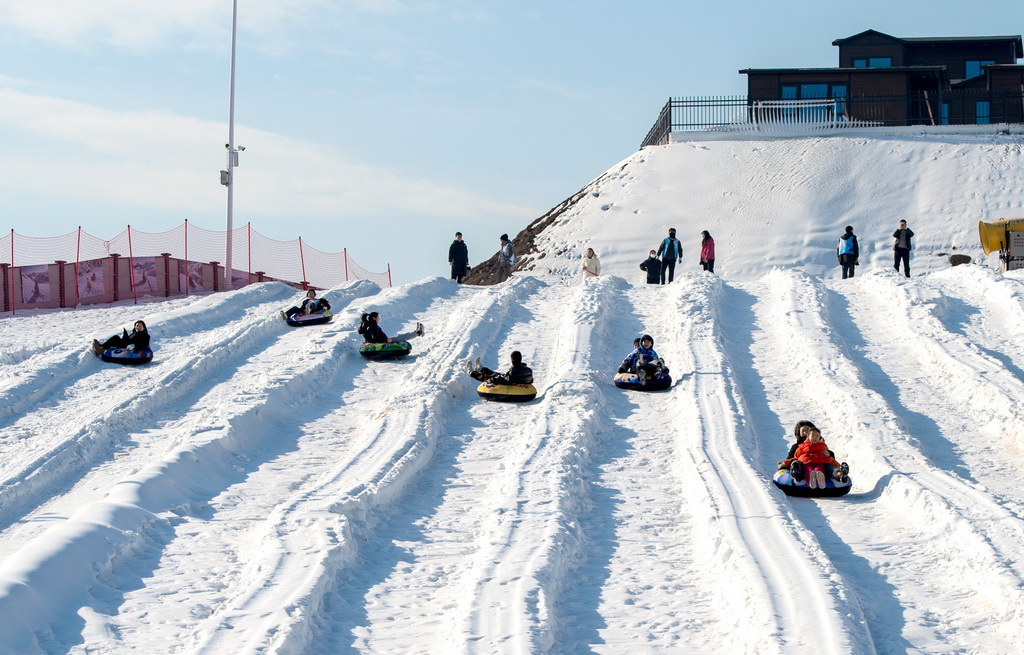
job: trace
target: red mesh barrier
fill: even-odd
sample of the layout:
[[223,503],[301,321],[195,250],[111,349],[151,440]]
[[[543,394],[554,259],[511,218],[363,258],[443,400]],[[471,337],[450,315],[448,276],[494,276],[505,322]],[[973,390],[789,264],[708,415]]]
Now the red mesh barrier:
[[[162,234],[143,232],[129,227],[111,239],[104,240],[80,230],[56,237],[28,237],[11,232],[0,237],[0,310],[7,311],[22,307],[69,307],[84,302],[116,301],[147,295],[174,295],[211,291],[222,288],[227,232],[200,228],[187,222]],[[328,288],[350,280],[369,279],[383,286],[391,286],[390,266],[383,274],[367,271],[352,260],[344,249],[341,253],[326,253],[304,243],[301,238],[290,241],[279,241],[263,236],[246,225],[231,231],[232,257],[232,287],[237,288],[262,279],[280,280],[302,287]]]

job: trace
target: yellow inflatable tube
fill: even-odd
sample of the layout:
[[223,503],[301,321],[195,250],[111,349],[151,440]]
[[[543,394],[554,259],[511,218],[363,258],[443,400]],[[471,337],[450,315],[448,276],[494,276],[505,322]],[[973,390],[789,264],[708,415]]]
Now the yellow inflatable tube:
[[1008,245],[1006,242],[1006,231],[1024,231],[1024,218],[1017,218],[1013,219],[1002,219],[987,223],[979,220],[979,236],[983,250],[986,256],[993,252],[1006,248]]

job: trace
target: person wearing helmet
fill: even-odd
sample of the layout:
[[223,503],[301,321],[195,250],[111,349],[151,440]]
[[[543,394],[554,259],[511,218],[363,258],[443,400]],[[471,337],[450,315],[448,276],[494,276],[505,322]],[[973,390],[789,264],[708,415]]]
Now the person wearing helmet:
[[619,373],[631,372],[636,374],[642,382],[647,379],[652,379],[668,372],[668,369],[653,348],[654,344],[653,337],[644,333],[639,339],[639,344],[634,341],[635,348],[623,361],[618,370]]

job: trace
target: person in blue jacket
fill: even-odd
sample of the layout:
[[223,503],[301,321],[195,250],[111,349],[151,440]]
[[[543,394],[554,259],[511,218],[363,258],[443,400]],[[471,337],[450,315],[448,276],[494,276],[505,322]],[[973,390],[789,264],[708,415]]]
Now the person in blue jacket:
[[666,282],[666,272],[668,275],[668,282],[671,283],[674,278],[674,269],[677,262],[682,262],[682,248],[681,243],[676,237],[676,232],[675,228],[669,229],[668,237],[663,240],[656,254],[661,257],[662,266],[660,280],[663,286]]
[[653,348],[654,340],[650,335],[644,334],[639,339],[639,344],[634,340],[634,349],[623,361],[618,369],[619,373],[631,372],[636,374],[641,381],[654,378],[668,372],[668,368],[661,359]]
[[842,278],[845,279],[855,277],[855,266],[859,264],[859,248],[857,238],[854,234],[852,226],[845,226],[845,232],[840,238],[837,247],[837,255],[839,263],[842,268]]

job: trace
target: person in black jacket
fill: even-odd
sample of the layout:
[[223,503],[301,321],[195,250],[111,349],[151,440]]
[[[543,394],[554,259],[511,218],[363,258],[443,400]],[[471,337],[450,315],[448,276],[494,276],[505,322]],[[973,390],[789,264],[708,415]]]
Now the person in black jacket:
[[451,278],[461,284],[468,268],[468,248],[465,242],[463,241],[461,232],[456,232],[454,240],[449,249],[448,260],[451,270]]
[[503,375],[488,368],[480,366],[480,358],[475,359],[475,363],[471,361],[466,362],[467,373],[473,378],[482,382],[488,381],[496,385],[523,384],[533,384],[533,378],[532,369],[522,363],[522,354],[518,351],[513,351],[510,356],[512,364],[511,368]]
[[909,278],[910,274],[909,258],[912,247],[912,239],[914,232],[908,228],[906,220],[900,220],[898,229],[892,234],[895,240],[894,247],[894,268],[899,272],[901,260],[903,263],[905,276]]
[[118,348],[138,351],[150,348],[150,336],[143,320],[138,320],[134,323],[133,330],[130,334],[123,328],[121,335],[114,335],[102,343],[94,339],[92,343],[92,348],[97,355],[101,354],[106,350],[112,348]]
[[399,334],[392,338],[388,337],[379,326],[379,321],[380,317],[378,312],[371,312],[369,313],[363,313],[361,317],[361,324],[358,329],[358,334],[363,335],[365,343],[392,343],[396,341],[405,341],[424,334],[424,328],[422,324],[417,322],[414,332]]
[[837,247],[837,255],[839,263],[842,268],[842,278],[854,277],[855,273],[855,266],[859,264],[859,248],[857,238],[854,234],[852,226],[846,226],[845,232],[840,238]]
[[315,289],[307,290],[305,299],[301,302],[299,306],[294,306],[285,311],[280,312],[282,317],[287,320],[296,314],[303,313],[310,314],[324,311],[330,309],[330,304],[326,298],[317,299]]
[[651,250],[649,254],[649,258],[640,264],[640,269],[646,271],[648,284],[660,284],[661,268],[661,262],[658,258],[655,250]]

